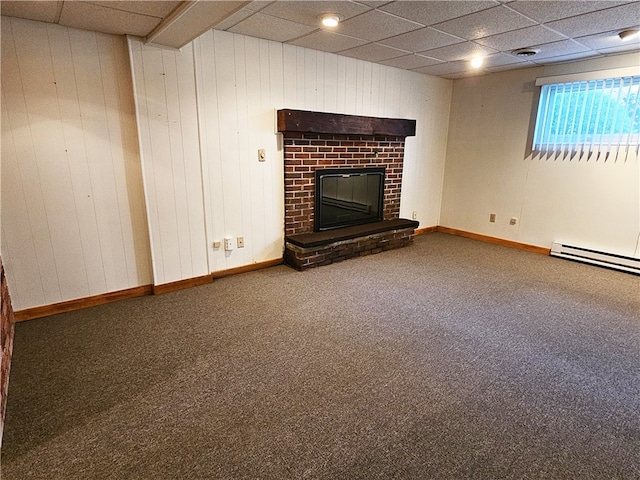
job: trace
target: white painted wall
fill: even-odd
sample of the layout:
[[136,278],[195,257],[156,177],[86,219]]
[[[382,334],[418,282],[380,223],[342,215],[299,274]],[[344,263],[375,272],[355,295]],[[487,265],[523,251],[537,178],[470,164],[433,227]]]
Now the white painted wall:
[[147,233],[130,73],[125,39],[120,37],[67,28],[56,25],[2,17],[2,175],[1,184],[2,210],[2,251],[14,306],[16,310],[140,286],[151,282],[149,243]]
[[[401,208],[401,216],[410,217],[415,210],[422,226],[438,225],[446,143],[451,81],[307,49],[225,32],[210,31],[179,52],[163,51],[130,38],[130,47],[140,130],[142,158],[149,216],[156,285],[210,272],[281,258],[283,246],[283,155],[275,130],[275,109],[286,108],[363,115],[417,119],[417,136],[407,138]],[[245,248],[229,252],[212,248],[212,243],[227,235],[245,237]],[[183,258],[184,250],[181,233],[198,240],[189,245],[193,268],[190,272],[177,258]],[[171,129],[182,131],[181,148],[174,148]],[[190,180],[175,187],[176,170],[183,170]],[[185,136],[199,136],[200,165],[195,161],[194,140]],[[261,164],[256,157],[259,147],[267,150],[267,161]],[[179,226],[176,219],[194,218],[188,225]],[[168,113],[171,105],[178,106],[180,115]],[[178,74],[184,88],[174,88]],[[203,213],[204,221],[198,225],[196,218]]]
[[[632,155],[625,161],[546,160],[527,158],[527,141],[536,104],[534,80],[539,77],[638,65],[637,53],[575,63],[497,73],[454,81],[440,225],[548,248],[554,240],[630,256],[640,256],[638,244],[640,233],[640,171],[638,159]],[[489,213],[497,213],[497,223],[489,223]],[[515,226],[508,225],[511,217],[519,219]]]

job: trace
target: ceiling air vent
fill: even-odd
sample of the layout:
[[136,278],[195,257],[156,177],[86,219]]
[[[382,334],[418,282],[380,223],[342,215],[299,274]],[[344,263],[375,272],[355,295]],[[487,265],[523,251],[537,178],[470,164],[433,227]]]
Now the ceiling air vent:
[[513,50],[511,53],[517,56],[524,57],[530,57],[535,55],[541,51],[539,49],[527,48],[520,48],[522,49]]

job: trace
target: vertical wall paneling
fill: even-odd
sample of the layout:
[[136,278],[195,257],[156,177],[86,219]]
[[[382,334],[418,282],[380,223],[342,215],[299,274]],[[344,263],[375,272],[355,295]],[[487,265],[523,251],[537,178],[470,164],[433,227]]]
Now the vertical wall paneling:
[[203,79],[201,63],[202,63],[202,54],[200,46],[200,42],[196,41],[191,44],[192,48],[194,75],[194,84],[196,100],[197,124],[198,149],[200,161],[200,182],[202,190],[203,216],[207,269],[210,273],[213,267],[212,246],[213,239],[211,202],[211,192],[209,187],[210,163],[207,153],[208,149],[208,141],[205,130],[200,128],[204,121],[207,115],[206,108],[202,100],[202,96],[206,90],[203,84]]
[[[150,252],[149,232],[138,139],[137,115],[135,110],[130,58],[126,41],[121,37],[103,35],[104,45],[113,45],[121,54],[112,55],[115,78],[117,85],[117,98],[106,96],[107,110],[110,120],[110,128],[114,136],[121,141],[121,148],[114,149],[117,158],[121,158],[122,162],[114,162],[114,169],[117,179],[125,179],[116,183],[118,194],[118,203],[121,211],[127,213],[120,216],[123,244],[129,277],[128,286],[148,285],[153,279]],[[123,119],[124,125],[118,126],[117,116]]]
[[[218,107],[220,111],[220,120],[219,124],[220,134],[221,168],[222,189],[225,207],[220,232],[221,239],[226,235],[235,236],[242,227],[242,197],[241,182],[239,133],[240,113],[237,107],[238,103],[236,84],[237,80],[236,57],[236,37],[231,35],[216,35],[214,44],[216,61],[215,80],[217,84],[218,98]],[[235,256],[230,252],[224,252],[225,266],[235,266],[235,260],[238,255],[237,250]]]
[[327,112],[336,112],[338,107],[338,56],[334,55],[324,55],[323,76],[321,80],[320,79],[321,88],[323,88],[323,105]]
[[246,140],[249,146],[244,169],[249,175],[247,192],[243,196],[243,210],[248,213],[244,216],[242,233],[246,237],[243,255],[245,263],[251,263],[252,259],[256,257],[258,249],[265,245],[265,214],[260,208],[253,208],[253,205],[265,204],[265,197],[263,176],[266,169],[264,163],[257,160],[257,148],[266,148],[262,145],[263,139],[262,132],[269,127],[262,124],[263,96],[269,96],[269,85],[268,62],[263,61],[263,56],[268,56],[268,44],[264,41],[246,36],[245,54],[246,76],[246,96],[247,136]]
[[274,135],[276,128],[275,113],[277,109],[284,108],[284,59],[282,44],[267,41],[268,46],[269,80],[270,91],[268,97],[263,97],[263,109],[265,120],[265,129],[263,133],[263,142],[272,153],[266,163],[268,173],[265,177],[265,207],[266,243],[263,248],[261,257],[256,260],[261,261],[282,257],[284,247],[284,153],[282,149],[278,150],[278,135]]
[[218,229],[224,222],[224,197],[223,192],[219,126],[220,120],[217,98],[217,85],[215,77],[216,65],[213,31],[209,31],[194,42],[194,65],[197,80],[198,118],[200,134],[200,141],[203,182],[207,235],[209,242],[208,246],[210,271],[215,271],[224,268],[220,263],[220,258],[213,253],[212,241],[222,241],[223,236]]
[[[117,103],[117,91],[113,83],[113,66],[108,64],[108,53],[113,48],[109,45],[99,52],[98,39],[102,35],[69,28],[68,32],[71,49],[78,100],[81,130],[83,134],[84,151],[80,154],[86,156],[91,190],[87,198],[93,198],[93,216],[96,220],[98,243],[102,267],[104,286],[97,291],[114,291],[121,288],[122,275],[127,269],[124,254],[117,185],[113,163],[122,163],[121,146],[121,139],[112,137],[120,135],[116,124],[110,127],[106,102],[107,95]],[[79,179],[78,185],[86,185],[84,179]],[[118,153],[113,146],[118,145]],[[87,148],[89,142],[91,147]]]
[[172,176],[173,169],[168,124],[168,110],[164,79],[163,52],[159,49],[147,49],[142,57],[146,96],[151,99],[158,98],[164,101],[147,102],[148,126],[141,134],[149,134],[150,151],[142,153],[142,160],[147,178],[147,203],[155,203],[154,215],[150,217],[155,233],[151,247],[158,252],[154,259],[162,265],[155,273],[154,284],[160,284],[181,279],[178,228]]
[[134,148],[136,135],[125,43],[122,38],[32,21],[2,17],[2,94],[3,98],[2,151],[2,183],[3,251],[10,252],[5,258],[7,275],[11,283],[14,306],[17,310],[125,289],[149,283],[149,254],[144,225],[132,225],[144,219],[144,203],[140,182],[138,149]]
[[297,75],[296,71],[297,47],[292,45],[284,44],[282,46],[283,64],[283,105],[293,105],[287,108],[297,109],[299,108],[297,100]]
[[341,107],[343,111],[339,113],[354,114],[358,114],[357,105],[357,95],[358,89],[357,80],[358,82],[357,73],[357,60],[349,59],[345,59],[345,74],[344,85],[343,87],[345,92],[344,103]]
[[[129,57],[132,75],[132,83],[133,87],[139,148],[142,159],[151,152],[151,139],[149,133],[149,111],[146,103],[143,99],[147,97],[141,44],[128,38]],[[141,162],[142,180],[145,197],[146,214],[150,251],[151,265],[153,282],[164,276],[164,266],[158,257],[162,250],[154,247],[161,241],[158,222],[151,219],[157,219],[158,213],[157,202],[150,200],[156,197],[155,185],[150,179],[151,166],[146,166],[144,161]]]
[[190,45],[178,52],[151,47],[142,48],[137,40],[129,39],[136,86],[136,102],[139,118],[143,168],[154,264],[154,281],[155,285],[206,275],[209,271],[200,154],[195,86],[194,55]]
[[[28,140],[33,150],[33,157],[28,159],[28,177],[22,179],[29,182],[34,189],[39,189],[42,202],[37,208],[39,212],[38,226],[47,240],[46,250],[51,251],[53,263],[50,276],[58,290],[56,301],[75,295],[84,296],[89,294],[81,243],[79,239],[79,228],[72,190],[68,187],[71,181],[63,131],[57,99],[57,87],[54,75],[51,54],[48,45],[47,28],[35,23],[12,22],[14,43],[16,51],[30,136]],[[46,48],[44,62],[38,53]],[[7,269],[11,268],[11,259],[7,258]]]
[[[247,60],[254,63],[258,60],[255,53],[256,43],[252,37],[234,36],[234,58],[236,74],[236,109],[238,113],[238,122],[236,136],[238,151],[236,170],[236,177],[239,182],[235,184],[239,191],[239,207],[238,212],[235,216],[233,228],[229,233],[235,238],[249,231],[250,224],[252,199],[251,182],[252,165],[249,161],[249,141],[253,131],[248,129],[250,125],[247,80]],[[237,250],[236,254],[230,257],[231,265],[236,266],[246,265],[245,258],[248,252],[249,247]],[[255,140],[251,142],[252,146]]]
[[[45,263],[41,266],[39,262],[42,253],[37,247],[47,243],[35,237],[29,206],[41,204],[40,197],[28,198],[22,179],[22,175],[18,160],[19,146],[18,142],[26,137],[22,135],[10,135],[17,121],[24,120],[24,115],[9,115],[9,106],[13,106],[13,112],[17,111],[16,104],[12,105],[12,99],[17,99],[11,90],[11,86],[3,82],[2,91],[2,173],[1,179],[2,199],[2,208],[7,212],[14,212],[11,216],[5,214],[3,219],[2,240],[2,251],[5,259],[12,258],[12,268],[5,271],[13,293],[13,301],[16,305],[25,304],[44,304],[48,298],[59,298],[52,295],[51,287],[57,287],[57,282],[53,285],[48,285],[49,289],[45,291],[45,285],[43,280]],[[8,75],[13,65],[7,60],[14,57],[8,54],[8,42],[4,41],[2,55],[3,75]],[[14,248],[23,254],[13,254]],[[25,159],[27,152],[21,151]],[[14,271],[23,273],[15,276]],[[3,26],[5,32],[8,28]],[[12,232],[11,236],[6,232]]]

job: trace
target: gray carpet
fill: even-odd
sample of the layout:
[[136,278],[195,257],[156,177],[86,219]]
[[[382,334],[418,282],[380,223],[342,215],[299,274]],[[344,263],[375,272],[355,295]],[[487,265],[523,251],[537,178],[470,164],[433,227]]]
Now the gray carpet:
[[301,272],[282,266],[217,280],[211,285],[154,297],[145,297],[17,324],[2,459],[3,479],[247,479],[466,479],[640,479],[640,277],[442,234],[419,236],[411,247]]

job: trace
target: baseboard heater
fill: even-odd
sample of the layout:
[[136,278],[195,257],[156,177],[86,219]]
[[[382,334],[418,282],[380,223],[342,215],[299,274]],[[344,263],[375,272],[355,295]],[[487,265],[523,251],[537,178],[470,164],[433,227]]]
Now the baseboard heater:
[[640,259],[631,257],[603,252],[580,247],[573,246],[557,242],[553,242],[550,254],[554,256],[591,264],[632,273],[640,275]]

